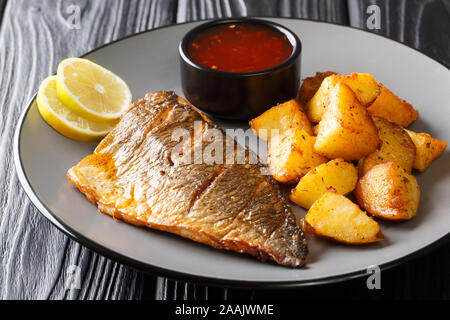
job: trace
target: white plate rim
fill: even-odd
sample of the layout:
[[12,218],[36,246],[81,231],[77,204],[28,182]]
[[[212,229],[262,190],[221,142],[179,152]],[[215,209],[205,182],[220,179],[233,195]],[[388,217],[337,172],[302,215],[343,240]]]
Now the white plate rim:
[[[20,140],[22,129],[27,115],[36,98],[37,92],[29,101],[19,117],[13,137],[13,159],[18,178],[26,194],[32,203],[44,217],[70,238],[80,243],[88,248],[113,260],[153,274],[181,281],[194,282],[199,284],[223,287],[258,288],[284,288],[309,286],[341,282],[367,275],[367,270],[363,269],[328,277],[320,277],[313,279],[285,281],[250,281],[221,279],[190,274],[159,267],[134,259],[102,245],[79,232],[65,223],[42,202],[37,195],[28,178],[23,165],[20,152]],[[386,270],[421,256],[450,241],[450,232],[415,251],[380,265],[380,270]],[[384,38],[407,47],[436,62],[446,69],[450,70],[446,65],[434,58],[407,44],[392,39],[386,36],[374,33],[367,30],[351,26],[342,25],[338,23],[301,18],[265,16],[253,18],[270,19],[300,20],[333,25],[361,31]],[[89,51],[79,57],[84,57],[103,48],[126,39],[159,30],[192,23],[205,22],[219,19],[203,19],[163,26],[125,36],[104,44]]]

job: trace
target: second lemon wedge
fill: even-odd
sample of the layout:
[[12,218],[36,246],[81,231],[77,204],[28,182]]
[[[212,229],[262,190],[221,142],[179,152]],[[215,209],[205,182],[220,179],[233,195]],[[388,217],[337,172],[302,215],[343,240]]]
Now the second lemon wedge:
[[57,93],[60,100],[73,111],[86,119],[96,121],[111,121],[119,118],[123,111],[127,109],[131,103],[132,97],[130,90],[124,81],[118,76],[112,72],[96,64],[89,60],[80,58],[67,58],[60,62],[57,71]]
[[109,122],[98,122],[87,120],[75,113],[64,105],[58,98],[56,88],[57,76],[50,76],[41,83],[37,96],[37,104],[40,113],[46,122],[57,131],[67,137],[76,140],[86,142],[91,142],[96,141],[110,132],[117,122],[117,119]]

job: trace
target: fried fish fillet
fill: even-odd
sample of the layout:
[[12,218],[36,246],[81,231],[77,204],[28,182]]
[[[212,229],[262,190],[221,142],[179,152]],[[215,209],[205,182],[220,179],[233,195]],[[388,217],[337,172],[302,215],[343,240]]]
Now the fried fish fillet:
[[[297,225],[290,206],[281,193],[277,184],[270,176],[261,174],[261,163],[251,164],[248,154],[240,165],[237,161],[209,161],[196,158],[196,148],[207,150],[222,146],[223,153],[214,155],[228,157],[233,156],[245,149],[239,145],[232,148],[226,148],[232,139],[224,135],[211,134],[214,130],[222,132],[204,115],[196,111],[184,100],[172,92],[163,91],[148,94],[133,104],[113,130],[102,140],[93,153],[82,160],[68,171],[68,178],[87,198],[98,206],[99,211],[131,224],[170,232],[216,248],[250,254],[262,260],[272,260],[282,265],[293,267],[303,266],[307,253],[306,241],[301,229]],[[185,140],[173,138],[178,132],[185,133]]]

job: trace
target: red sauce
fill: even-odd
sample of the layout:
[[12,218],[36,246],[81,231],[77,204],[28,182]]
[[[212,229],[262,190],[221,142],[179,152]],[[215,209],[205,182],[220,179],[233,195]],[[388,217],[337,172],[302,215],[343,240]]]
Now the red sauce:
[[278,65],[286,61],[291,54],[293,49],[291,44],[284,34],[273,28],[261,24],[245,23],[224,24],[211,27],[200,32],[193,37],[187,48],[187,52],[190,58],[195,62],[205,67],[217,70],[231,72],[252,72],[264,70]]

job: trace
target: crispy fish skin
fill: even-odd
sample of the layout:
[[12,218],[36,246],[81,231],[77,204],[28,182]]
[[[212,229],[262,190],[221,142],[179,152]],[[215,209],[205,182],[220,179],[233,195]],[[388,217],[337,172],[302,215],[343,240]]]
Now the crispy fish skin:
[[[110,134],[103,139],[93,153],[68,170],[67,177],[87,198],[98,206],[99,211],[131,224],[170,232],[215,247],[253,255],[262,260],[272,260],[283,266],[298,267],[304,265],[307,252],[306,240],[301,229],[296,223],[291,207],[281,193],[277,183],[269,176],[261,175],[262,164],[250,164],[248,160],[243,164],[220,164],[200,162],[185,163],[181,157],[172,158],[172,150],[178,144],[182,156],[192,156],[195,138],[194,121],[202,121],[201,140],[202,151],[213,143],[223,144],[224,157],[231,156],[243,148],[239,146],[228,151],[225,147],[228,137],[222,134],[226,138],[211,138],[210,131],[218,128],[202,114],[196,111],[183,99],[171,92],[162,91],[148,94],[133,104]],[[180,141],[172,138],[173,131],[181,128],[188,130],[191,134],[185,145],[179,145]]]

